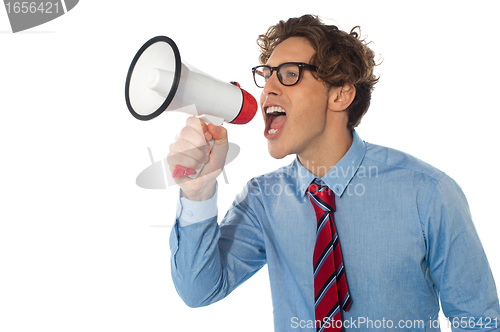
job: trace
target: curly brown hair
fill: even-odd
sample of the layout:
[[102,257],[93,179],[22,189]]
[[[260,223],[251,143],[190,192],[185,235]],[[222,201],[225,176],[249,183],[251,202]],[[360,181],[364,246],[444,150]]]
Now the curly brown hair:
[[347,83],[355,86],[356,92],[355,98],[347,110],[349,114],[348,126],[351,131],[359,124],[369,107],[373,89],[379,78],[375,76],[373,72],[376,65],[374,58],[375,54],[368,46],[364,39],[360,39],[360,27],[356,26],[349,33],[339,30],[337,26],[324,24],[318,16],[312,15],[306,15],[296,18],[291,18],[286,21],[281,21],[277,24],[270,27],[266,33],[259,36],[257,40],[261,53],[258,60],[264,65],[270,57],[275,47],[287,38],[294,37],[303,37],[307,39],[316,52],[310,61],[314,65],[318,67],[315,77],[334,87],[340,87]]

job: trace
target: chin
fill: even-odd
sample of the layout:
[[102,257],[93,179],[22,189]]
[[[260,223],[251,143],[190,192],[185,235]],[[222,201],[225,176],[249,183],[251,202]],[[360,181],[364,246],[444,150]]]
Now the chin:
[[268,146],[268,151],[271,157],[272,157],[275,159],[282,159],[289,155],[291,153],[287,153],[282,149],[278,149],[274,148],[274,150],[269,144]]

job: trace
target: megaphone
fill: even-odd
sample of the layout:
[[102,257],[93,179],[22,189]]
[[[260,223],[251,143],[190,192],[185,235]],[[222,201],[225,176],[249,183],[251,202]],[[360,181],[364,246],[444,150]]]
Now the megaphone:
[[198,115],[207,115],[209,120],[238,124],[245,124],[252,120],[257,110],[257,103],[254,97],[237,85],[222,81],[206,74],[192,66],[182,63],[179,51],[173,40],[165,36],[157,36],[146,42],[136,54],[131,64],[127,75],[125,95],[128,108],[134,117],[140,120],[149,120],[156,117],[164,111],[175,111],[186,106],[195,104]]
[[[189,65],[182,62],[179,51],[173,40],[165,36],[157,36],[146,42],[139,50],[135,56],[129,68],[126,80],[125,94],[127,107],[133,116],[140,120],[151,120],[166,111],[182,111],[199,117],[206,122],[211,122],[215,125],[219,125],[223,122],[235,124],[246,124],[252,120],[257,110],[257,102],[253,96],[239,87],[239,84],[225,82],[208,75]],[[201,169],[189,176],[195,178]],[[213,139],[209,144],[212,148]]]

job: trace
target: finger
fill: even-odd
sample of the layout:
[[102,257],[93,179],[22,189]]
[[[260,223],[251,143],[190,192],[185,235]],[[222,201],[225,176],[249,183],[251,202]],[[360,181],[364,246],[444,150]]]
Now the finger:
[[193,117],[189,117],[186,121],[186,126],[188,126],[194,129],[198,132],[200,136],[205,137],[205,133],[209,131],[208,130],[207,124],[200,119],[192,116]]
[[177,141],[184,140],[190,142],[193,146],[198,148],[205,152],[208,152],[206,139],[200,134],[197,130],[190,126],[185,126],[187,127],[182,128],[178,135],[177,140]]
[[181,139],[172,143],[169,147],[169,152],[172,154],[183,154],[191,158],[192,158],[201,163],[206,163],[208,160],[208,154],[205,150],[207,149],[201,149],[192,144],[192,142],[182,139]]
[[169,166],[170,171],[173,171],[178,165],[181,166],[188,168],[195,169],[199,169],[202,167],[202,163],[201,163],[190,157],[183,154],[176,153],[170,154],[170,152],[167,156],[167,162]]
[[216,126],[210,123],[207,127],[211,135],[215,142],[219,143],[220,142],[226,142],[228,141],[227,134],[227,130],[222,126]]
[[208,141],[213,138],[210,132],[206,123],[200,119],[195,117],[191,117],[187,119],[186,124],[196,130],[199,134],[203,136],[206,141]]

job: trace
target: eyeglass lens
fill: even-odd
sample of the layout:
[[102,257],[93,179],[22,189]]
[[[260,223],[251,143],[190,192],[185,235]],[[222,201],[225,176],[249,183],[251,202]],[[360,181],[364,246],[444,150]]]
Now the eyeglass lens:
[[[291,85],[296,84],[299,79],[300,71],[300,67],[296,64],[283,64],[278,67],[278,71],[277,73],[279,81],[284,85]],[[271,70],[269,66],[260,66],[256,68],[254,76],[256,84],[260,87],[264,87],[265,84],[272,74]]]

